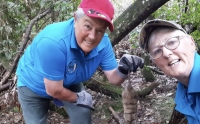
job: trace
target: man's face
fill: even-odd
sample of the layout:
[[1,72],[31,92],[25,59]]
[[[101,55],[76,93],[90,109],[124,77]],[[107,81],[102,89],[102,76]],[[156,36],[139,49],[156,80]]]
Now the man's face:
[[180,36],[179,41],[180,39],[180,43],[179,45],[176,49],[172,50],[170,50],[165,47],[161,47],[163,51],[163,52],[162,56],[158,59],[153,59],[153,62],[167,75],[173,77],[177,79],[181,79],[181,78],[185,77],[189,78],[190,73],[193,67],[194,58],[195,50],[195,45],[194,41],[192,37],[187,35],[181,31],[177,30],[172,31],[165,29],[164,30],[160,30],[160,31],[152,35],[149,44],[149,51],[150,51],[156,47],[158,46],[162,46],[166,41],[168,39],[172,37]]
[[77,43],[79,46],[83,51],[86,55],[89,52],[99,44],[102,38],[103,37],[107,27],[107,22],[103,20],[96,18],[92,18],[85,15],[85,16],[82,17],[78,19],[75,19],[75,26],[74,24],[75,30],[75,34],[77,42]]

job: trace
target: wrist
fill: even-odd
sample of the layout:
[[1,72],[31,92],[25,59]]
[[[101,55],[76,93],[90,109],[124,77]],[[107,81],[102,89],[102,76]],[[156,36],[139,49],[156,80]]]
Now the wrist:
[[79,96],[76,92],[76,103],[78,101],[79,97]]
[[128,73],[126,74],[122,73],[119,69],[118,67],[116,70],[116,71],[119,76],[120,77],[124,79],[125,78],[127,78]]
[[79,97],[77,93],[75,93],[75,98],[73,103],[77,103]]
[[130,67],[127,66],[129,65],[123,64],[118,64],[118,71],[124,75],[128,75],[128,71]]

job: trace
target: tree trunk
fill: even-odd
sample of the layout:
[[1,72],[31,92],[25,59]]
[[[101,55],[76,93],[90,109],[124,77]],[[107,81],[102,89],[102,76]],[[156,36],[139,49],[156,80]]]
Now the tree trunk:
[[113,32],[109,34],[109,36],[111,40],[113,46],[117,44],[120,41],[130,32],[136,27],[149,16],[160,7],[170,0],[137,0],[125,10],[114,22],[114,26],[115,28]]

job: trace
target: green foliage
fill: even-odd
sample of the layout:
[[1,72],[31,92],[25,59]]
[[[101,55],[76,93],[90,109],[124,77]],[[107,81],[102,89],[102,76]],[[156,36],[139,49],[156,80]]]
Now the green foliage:
[[129,42],[131,42],[131,47],[133,48],[137,48],[139,45],[139,43],[137,39],[139,33],[137,33],[139,32],[135,29],[128,34],[130,35]]
[[189,34],[191,34],[196,42],[200,45],[200,17],[200,2],[199,2],[196,0],[188,0],[188,2],[187,4],[187,0],[179,1],[181,0],[174,0],[167,3],[160,8],[155,12],[152,14],[155,18],[159,18],[163,19],[172,20],[177,22],[185,28]]
[[[121,95],[122,89],[120,87],[113,85],[108,82],[104,84],[103,83],[102,88],[104,88],[110,91],[119,95]],[[115,97],[117,97],[116,95]]]
[[196,41],[196,42],[200,47],[200,29],[198,30],[196,30],[193,32],[191,34]]
[[150,68],[145,65],[144,66],[142,70],[143,77],[144,77],[147,82],[151,82],[155,81],[155,78]]
[[13,107],[13,112],[17,113],[21,111],[20,110],[19,107]]
[[35,17],[49,8],[53,8],[53,11],[52,11],[47,15],[43,18],[38,21],[33,27],[30,37],[32,42],[32,38],[42,29],[47,25],[51,23],[62,21],[66,20],[72,17],[73,17],[73,13],[76,9],[80,2],[80,0],[63,1],[59,0],[55,1],[43,0],[32,1],[30,0],[26,1],[18,0],[14,1],[8,0],[3,0],[5,1],[1,2],[0,9],[0,59],[0,63],[5,63],[4,60],[9,60],[7,61],[11,62],[18,51],[20,49],[18,49],[22,43],[21,41],[25,31],[31,20],[35,18]]

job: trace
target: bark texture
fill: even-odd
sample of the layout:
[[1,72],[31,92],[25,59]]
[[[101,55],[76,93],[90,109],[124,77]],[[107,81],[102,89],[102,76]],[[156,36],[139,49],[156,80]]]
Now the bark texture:
[[120,41],[130,32],[136,27],[143,21],[148,17],[160,7],[170,0],[137,0],[127,8],[114,22],[114,31],[111,33],[109,35],[110,38],[113,46],[117,44]]

